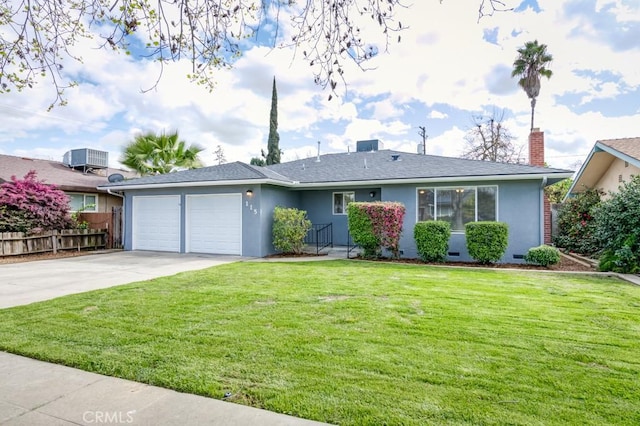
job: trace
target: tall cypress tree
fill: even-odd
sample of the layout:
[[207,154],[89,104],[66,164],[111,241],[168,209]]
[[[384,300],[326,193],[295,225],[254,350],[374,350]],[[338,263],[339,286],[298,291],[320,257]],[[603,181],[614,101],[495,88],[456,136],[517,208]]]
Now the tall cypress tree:
[[273,80],[272,99],[270,117],[270,129],[268,139],[268,152],[266,156],[266,165],[279,164],[280,162],[281,151],[279,147],[279,135],[277,131],[277,97],[276,82],[275,75]]

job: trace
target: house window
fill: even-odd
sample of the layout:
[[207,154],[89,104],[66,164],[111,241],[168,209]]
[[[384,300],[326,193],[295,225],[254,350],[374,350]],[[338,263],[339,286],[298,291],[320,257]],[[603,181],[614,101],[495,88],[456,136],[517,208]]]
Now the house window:
[[97,196],[94,194],[82,194],[74,193],[72,194],[68,194],[70,199],[70,211],[97,211]]
[[346,214],[347,213],[346,209],[348,204],[355,200],[355,196],[354,192],[334,192],[333,195],[333,214],[338,215]]
[[497,186],[483,186],[478,187],[434,188],[419,188],[417,192],[418,199],[417,210],[418,221],[435,220],[442,220],[450,223],[452,232],[464,232],[465,224],[470,222],[481,221],[497,221]]

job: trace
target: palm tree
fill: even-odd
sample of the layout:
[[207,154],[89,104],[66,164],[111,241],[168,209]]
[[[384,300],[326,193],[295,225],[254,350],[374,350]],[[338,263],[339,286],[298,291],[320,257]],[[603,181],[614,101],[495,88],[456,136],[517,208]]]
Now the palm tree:
[[534,127],[534,112],[537,98],[539,94],[541,85],[540,78],[542,76],[549,78],[552,76],[552,71],[547,68],[553,58],[551,54],[547,53],[547,45],[538,43],[537,39],[532,42],[526,42],[524,46],[518,49],[518,56],[513,64],[512,77],[519,77],[518,84],[526,93],[531,100],[531,132]]
[[158,135],[152,132],[136,136],[132,142],[125,146],[122,154],[119,160],[123,165],[143,175],[168,173],[180,169],[191,169],[203,166],[197,155],[204,149],[196,145],[191,145],[187,147],[184,141],[179,140],[177,131],[170,134],[162,133]]

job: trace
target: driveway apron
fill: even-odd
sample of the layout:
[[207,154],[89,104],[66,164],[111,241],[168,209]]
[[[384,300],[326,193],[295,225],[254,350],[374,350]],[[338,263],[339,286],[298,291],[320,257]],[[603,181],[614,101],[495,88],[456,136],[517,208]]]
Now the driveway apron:
[[246,259],[238,256],[195,254],[186,254],[140,251],[118,251],[65,258],[35,261],[0,265],[0,308],[23,305],[71,294],[172,275],[181,272],[201,269]]

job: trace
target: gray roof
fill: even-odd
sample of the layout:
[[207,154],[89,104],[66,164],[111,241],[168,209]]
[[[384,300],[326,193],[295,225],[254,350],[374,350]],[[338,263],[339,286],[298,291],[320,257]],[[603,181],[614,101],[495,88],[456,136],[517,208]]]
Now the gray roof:
[[269,180],[287,182],[290,180],[271,170],[261,167],[250,165],[240,162],[235,162],[218,165],[163,174],[153,175],[106,185],[103,187],[122,186],[145,185],[158,184],[156,185],[198,182],[221,182],[236,181],[259,180]]
[[322,183],[412,179],[455,178],[489,176],[526,175],[533,174],[548,175],[552,173],[572,173],[566,170],[552,169],[520,164],[501,163],[428,155],[424,155],[388,150],[379,151],[332,154],[321,155],[319,163],[315,158],[300,160],[269,166],[270,169],[301,183]]
[[375,181],[430,180],[437,179],[460,180],[487,177],[516,177],[529,178],[533,175],[545,176],[559,180],[569,177],[573,172],[568,170],[546,168],[520,164],[501,163],[428,155],[424,155],[388,150],[381,151],[328,154],[310,158],[262,167],[237,162],[166,174],[145,177],[103,186],[107,187],[120,187],[144,185],[182,185],[198,182],[224,183],[228,184],[234,181],[248,181],[253,180],[293,186],[299,184],[318,185],[327,184],[367,182]]

